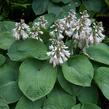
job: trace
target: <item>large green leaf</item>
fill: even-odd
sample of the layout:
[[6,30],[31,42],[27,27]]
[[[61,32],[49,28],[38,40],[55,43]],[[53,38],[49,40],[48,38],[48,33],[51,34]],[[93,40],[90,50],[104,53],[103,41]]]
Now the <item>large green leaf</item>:
[[21,90],[25,95],[26,96],[31,100],[34,101],[43,97],[49,93],[53,88],[56,81],[56,70],[52,67],[53,66],[45,62],[38,61],[34,59],[28,59],[26,60],[21,64],[19,78],[19,86]]
[[76,98],[66,93],[62,90],[60,88],[56,88],[58,89],[54,89],[48,96],[47,94],[47,98],[44,104],[44,108],[42,109],[71,109],[71,108],[75,103],[76,105]]
[[80,87],[77,86],[72,84],[65,79],[61,70],[58,70],[58,79],[59,83],[64,90],[65,91],[71,95],[75,95],[76,96],[78,94],[79,90]]
[[0,87],[0,97],[4,98],[5,100],[8,104],[13,103],[17,101],[18,101],[21,96],[21,93],[19,89],[16,81],[10,81],[12,82],[8,82],[8,83],[1,86]]
[[9,61],[8,59],[5,64],[1,66],[0,67],[0,87],[5,84],[7,84],[7,83],[12,81],[16,81],[18,76],[18,69],[19,65],[17,63]]
[[36,15],[40,15],[44,13],[45,12],[46,12],[48,6],[49,0],[33,0],[32,6],[33,10]]
[[105,4],[104,0],[83,0],[83,3],[87,10],[92,11],[99,12],[103,9]]
[[60,14],[63,10],[63,8],[62,7],[51,2],[50,4],[49,2],[48,9],[48,13],[51,13],[57,16],[61,15]]
[[108,62],[109,58],[109,48],[106,44],[100,43],[102,44],[93,45],[86,49],[86,53],[88,54],[91,59],[101,63],[109,65],[109,60]]
[[15,109],[42,109],[42,104],[43,106],[44,99],[41,99],[33,102],[24,97],[22,97],[17,104]]
[[92,64],[90,62],[87,57],[86,57],[82,55],[77,55],[79,56],[75,56],[70,59],[69,60],[68,62],[62,65],[62,69],[64,76],[66,79],[67,80],[72,83],[77,85],[84,86],[90,86],[91,84],[92,78],[93,80],[94,70]]
[[15,22],[9,21],[1,21],[0,24],[0,32],[3,32],[10,31],[10,33],[15,26]]
[[7,60],[5,64],[3,64],[0,68],[0,97],[4,98],[5,99],[7,103],[11,103],[15,102],[19,99],[21,95],[20,91],[16,82],[18,76],[18,72],[19,64],[18,64],[14,62],[9,61],[11,60]]
[[2,63],[3,65],[6,60],[5,55],[4,57],[1,53],[0,56],[0,65],[1,67]]
[[71,109],[102,109],[95,104],[91,104],[87,103],[82,105],[80,104],[78,104],[72,107]]
[[28,39],[24,40],[21,40],[17,41],[14,43],[12,45],[9,49],[8,52],[8,56],[9,56],[11,60],[17,61],[25,59],[31,57],[33,57],[37,59],[42,60],[48,59],[47,52],[47,48],[44,44],[43,42],[33,39]]
[[8,32],[1,32],[0,35],[0,48],[2,49],[6,49],[4,50],[8,49],[15,40],[12,35],[12,33],[7,31]]
[[4,99],[0,98],[0,109],[9,109],[9,107]]
[[95,75],[94,79],[100,89],[106,98],[109,99],[109,68],[105,67],[100,67],[100,69],[99,67],[95,73]]
[[93,103],[97,104],[98,99],[98,95],[97,90],[95,87],[91,87],[85,88],[86,87],[81,87],[78,93],[77,92],[77,96],[80,102],[83,103]]

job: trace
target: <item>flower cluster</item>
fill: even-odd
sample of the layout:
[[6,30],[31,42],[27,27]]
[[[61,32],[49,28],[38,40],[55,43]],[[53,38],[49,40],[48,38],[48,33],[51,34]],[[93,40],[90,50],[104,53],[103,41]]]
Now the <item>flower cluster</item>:
[[48,20],[45,20],[44,16],[41,16],[38,20],[38,22],[35,22],[32,27],[31,29],[30,26],[26,24],[25,23],[23,19],[22,18],[20,23],[16,23],[16,26],[13,30],[13,35],[16,40],[24,39],[31,38],[36,39],[42,41],[42,38],[41,40],[40,35],[44,34],[43,33],[42,29],[46,29],[47,21]]
[[42,29],[46,29],[47,21],[48,20],[45,20],[44,16],[42,16],[37,20],[39,21],[34,23],[30,33],[30,37],[34,39],[36,39],[42,41],[41,37],[39,36],[43,34],[43,33]]
[[69,37],[74,43],[75,41],[76,46],[82,50],[84,50],[85,47],[89,47],[91,44],[100,43],[105,37],[105,35],[103,35],[103,27],[101,22],[96,22],[92,19],[90,17],[86,10],[84,12],[80,13],[81,14],[77,17],[76,13],[74,11],[70,11],[68,15],[62,19],[59,19],[50,27],[53,28],[53,31],[50,32],[50,36],[52,36],[52,42],[49,48],[50,52],[47,53],[50,58],[50,63],[53,63],[53,66],[64,63],[70,56],[72,54],[69,51],[67,46],[65,45],[64,44],[63,40],[65,36]]
[[29,35],[30,30],[29,26],[26,24],[25,23],[23,19],[22,18],[20,23],[16,23],[16,26],[13,30],[13,35],[16,40],[23,39],[29,38],[28,37],[28,33]]
[[[78,14],[78,17],[75,11],[71,10],[66,17],[56,20],[52,26],[50,28],[51,31],[49,33],[51,37],[50,39],[51,43],[50,47],[49,45],[49,50],[47,53],[47,54],[50,58],[50,63],[53,63],[54,68],[55,66],[63,63],[68,60],[68,58],[73,54],[69,52],[72,51],[72,52],[75,50],[69,50],[69,49],[64,43],[66,39],[66,36],[72,43],[73,41],[73,45],[71,46],[75,46],[72,48],[78,48],[84,51],[86,47],[88,47],[92,44],[100,43],[105,37],[105,35],[103,33],[104,29],[103,28],[102,22],[96,22],[95,20],[91,19],[89,15],[86,10]],[[38,20],[38,22],[35,22],[31,28],[26,24],[25,23],[22,19],[20,23],[16,23],[16,28],[13,29],[13,35],[17,40],[22,39],[31,38],[36,39],[42,41],[41,35],[44,34],[43,29],[46,29],[47,27],[47,20],[45,20],[44,16],[41,16]]]
[[73,28],[73,35],[72,39],[76,41],[78,43],[78,47],[82,49],[84,49],[84,47],[88,47],[92,44],[96,43],[100,43],[105,37],[105,35],[103,35],[103,31],[104,31],[102,24],[102,22],[95,22],[92,18],[91,20],[87,12],[88,11],[83,11],[85,12],[81,13],[81,16],[78,20],[77,24],[75,28]]
[[95,23],[95,21],[92,26],[93,26],[93,31],[92,36],[93,38],[92,43],[98,43],[102,42],[102,41],[105,37],[105,35],[103,33],[104,29],[102,23],[103,22],[99,22]]
[[84,12],[80,13],[80,17],[77,17],[75,12],[73,11],[69,12],[69,15],[66,17],[65,17],[62,19],[57,20],[55,23],[57,27],[55,30],[58,30],[60,34],[58,35],[60,36],[64,35],[63,34],[67,36],[72,38],[74,42],[75,41],[76,42],[79,48],[83,49],[84,47],[88,47],[90,44],[99,43],[103,40],[105,36],[103,34],[103,27],[101,22],[97,22],[97,23],[92,19],[90,17],[86,10]]
[[49,47],[50,51],[48,52],[47,53],[47,54],[50,58],[50,63],[53,63],[54,68],[55,66],[63,63],[68,60],[69,56],[70,58],[70,53],[67,46],[65,45],[63,41],[54,39],[53,38],[52,43]]
[[47,52],[47,54],[50,58],[50,63],[53,63],[54,68],[56,65],[62,64],[66,61],[67,61],[70,56],[70,53],[67,46],[64,44],[63,39],[64,39],[63,30],[64,27],[62,27],[63,23],[62,25],[58,20],[50,27],[53,28],[53,31],[50,32],[51,40],[50,38],[51,44],[49,47],[49,50],[51,51]]

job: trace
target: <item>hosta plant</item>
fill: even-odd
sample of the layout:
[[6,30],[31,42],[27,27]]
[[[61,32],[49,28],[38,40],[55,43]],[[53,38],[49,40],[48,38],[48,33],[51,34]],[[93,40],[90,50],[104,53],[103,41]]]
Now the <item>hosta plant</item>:
[[[101,99],[109,100],[109,46],[105,44],[106,35],[104,35],[104,30],[102,22],[99,22],[91,16],[91,11],[95,11],[99,12],[102,7],[94,8],[91,7],[92,5],[89,0],[83,0],[82,2],[87,10],[80,8],[81,12],[77,12],[75,9],[81,4],[75,0],[74,4],[71,3],[72,0],[47,0],[38,2],[37,0],[33,0],[32,7],[36,15],[40,15],[42,16],[37,17],[33,22],[25,24],[26,20],[22,19],[18,22],[8,21],[1,21],[0,24],[0,109],[102,109],[103,104]],[[52,10],[55,9],[60,9],[57,4],[61,2],[63,3],[64,7],[67,11],[62,13],[60,12],[58,13]],[[98,3],[96,0],[92,0],[96,3]],[[103,2],[100,0],[100,5]],[[72,6],[68,6],[69,3]],[[43,15],[40,14],[46,13]],[[89,6],[86,4],[90,4]]]

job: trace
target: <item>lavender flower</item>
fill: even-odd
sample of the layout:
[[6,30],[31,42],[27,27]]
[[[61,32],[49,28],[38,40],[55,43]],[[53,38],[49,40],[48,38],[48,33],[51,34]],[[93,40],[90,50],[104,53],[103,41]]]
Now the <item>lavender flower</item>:
[[52,43],[49,47],[49,50],[51,51],[47,52],[47,54],[50,58],[50,63],[53,63],[54,68],[56,65],[62,64],[66,61],[67,61],[70,56],[70,53],[67,46],[63,44],[65,43],[63,41],[59,41],[59,40],[54,39],[53,38]]
[[[77,16],[75,11],[71,10],[67,16],[63,18],[56,20],[52,26],[50,27],[52,31],[49,32],[51,44],[49,47],[49,52],[47,52],[47,54],[50,58],[50,63],[52,63],[54,67],[57,65],[61,64],[68,60],[68,58],[73,54],[69,52],[68,48],[64,43],[64,39],[65,41],[66,37],[70,37],[68,39],[72,40],[74,43],[73,48],[79,48],[85,52],[85,48],[90,46],[92,44],[100,43],[105,37],[104,33],[103,35],[104,28],[103,30],[103,26],[101,22],[95,22],[95,20],[91,19],[89,15],[86,10],[82,12],[80,12],[80,14],[79,19]],[[44,33],[43,30],[46,29],[47,29],[47,20],[45,20],[44,16],[41,16],[38,20],[38,22],[35,22],[30,30],[30,27],[26,24],[25,23],[22,19],[20,23],[16,23],[16,28],[13,29],[13,36],[18,40],[22,38],[22,39],[31,38],[36,39],[42,41],[43,41],[41,37]],[[73,51],[72,49],[71,51]]]
[[29,26],[26,24],[25,23],[23,19],[22,18],[20,23],[16,23],[16,26],[13,30],[13,37],[17,40],[22,39],[20,38],[24,39],[28,38],[30,30]]
[[40,22],[35,22],[32,27],[30,34],[30,36],[31,38],[36,39],[42,41],[42,38],[39,36],[43,34],[43,33],[42,29],[46,29],[46,26],[48,22],[46,21],[48,20],[45,20],[44,16],[42,16],[37,20]]
[[90,42],[94,43],[98,43],[102,42],[102,41],[105,37],[105,35],[103,33],[104,29],[102,23],[103,22],[99,22],[95,23],[95,21],[92,26],[93,30],[93,31],[90,37]]

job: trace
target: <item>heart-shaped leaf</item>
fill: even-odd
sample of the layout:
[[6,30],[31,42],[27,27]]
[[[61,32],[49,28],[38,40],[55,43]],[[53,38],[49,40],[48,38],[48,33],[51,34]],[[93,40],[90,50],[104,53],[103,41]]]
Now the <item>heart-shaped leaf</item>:
[[58,89],[55,89],[48,95],[46,101],[45,99],[44,108],[42,109],[71,109],[72,106],[75,105],[76,101],[76,97],[74,97],[66,93],[62,90],[60,88],[56,88]]
[[27,97],[31,100],[34,101],[39,99],[43,97],[49,93],[53,88],[56,81],[56,70],[52,67],[53,66],[45,62],[38,61],[34,59],[28,59],[26,60],[22,63],[20,67],[19,82],[19,86],[21,90],[25,95]]
[[67,81],[63,75],[62,71],[61,70],[60,68],[58,71],[58,79],[59,83],[64,90],[65,91],[71,95],[75,96],[74,95],[76,96],[78,94],[79,90],[80,87],[70,83],[70,82]]
[[37,59],[42,60],[48,59],[47,52],[47,48],[44,43],[34,39],[27,39],[25,40],[21,40],[17,41],[14,43],[12,45],[9,49],[8,52],[8,56],[9,56],[11,60],[17,61],[25,59],[31,57],[33,57]]
[[62,69],[64,76],[66,79],[67,80],[72,83],[77,85],[84,86],[90,86],[91,84],[92,78],[93,80],[94,70],[92,64],[90,62],[87,57],[86,57],[82,55],[77,55],[79,56],[75,56],[70,59],[69,60],[68,62],[62,65]]

